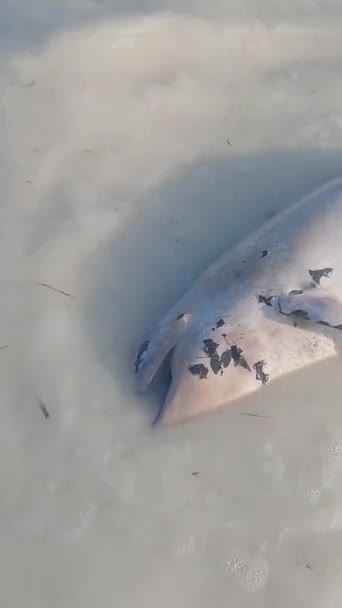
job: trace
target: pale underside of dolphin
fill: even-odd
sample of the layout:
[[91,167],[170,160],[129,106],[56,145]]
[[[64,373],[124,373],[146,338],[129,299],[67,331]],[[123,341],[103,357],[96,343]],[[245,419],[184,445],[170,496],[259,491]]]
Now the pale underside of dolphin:
[[342,273],[342,178],[329,182],[297,202],[265,224],[259,230],[223,255],[197,280],[193,286],[172,308],[138,350],[135,365],[138,387],[145,391],[164,361],[168,356],[172,379],[168,393],[157,420],[165,423],[178,423],[227,404],[270,383],[275,379],[337,354],[342,334]]

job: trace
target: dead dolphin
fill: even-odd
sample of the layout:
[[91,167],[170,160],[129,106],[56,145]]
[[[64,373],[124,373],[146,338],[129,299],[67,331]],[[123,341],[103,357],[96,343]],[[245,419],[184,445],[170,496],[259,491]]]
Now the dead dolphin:
[[276,378],[336,354],[342,327],[342,177],[328,183],[303,198],[262,226],[259,230],[223,255],[197,280],[193,286],[173,307],[138,351],[135,366],[138,386],[142,391],[148,386],[164,359],[169,355],[172,381],[158,419],[164,423],[178,423],[214,409],[265,386]]

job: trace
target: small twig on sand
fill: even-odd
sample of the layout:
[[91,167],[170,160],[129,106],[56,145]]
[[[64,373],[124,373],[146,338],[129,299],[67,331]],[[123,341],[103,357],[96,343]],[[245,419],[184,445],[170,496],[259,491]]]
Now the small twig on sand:
[[239,414],[242,416],[247,416],[254,417],[265,418],[269,417],[267,415],[263,415],[255,413],[243,412]]
[[74,298],[75,296],[69,293],[62,290],[56,288],[48,284],[42,282],[38,282],[37,285],[44,287],[45,287],[68,297]]
[[47,420],[50,416],[50,415],[44,403],[41,399],[37,399],[38,405],[44,416]]

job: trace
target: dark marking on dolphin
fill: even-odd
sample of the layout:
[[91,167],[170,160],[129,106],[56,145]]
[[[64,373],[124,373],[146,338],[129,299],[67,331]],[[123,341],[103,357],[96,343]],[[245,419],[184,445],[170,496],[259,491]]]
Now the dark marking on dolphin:
[[241,354],[244,351],[236,345],[232,345],[234,346],[231,346],[231,355],[235,366],[240,366],[244,368],[249,371],[251,371],[251,369],[246,360]]
[[302,295],[303,293],[303,291],[301,290],[292,290],[287,294],[290,295]]
[[320,281],[322,277],[326,277],[329,278],[333,271],[333,268],[322,268],[324,269],[309,270],[309,273],[312,278],[317,285],[320,285]]
[[189,367],[189,369],[190,373],[195,376],[199,376],[199,379],[206,379],[209,371],[207,367],[205,365],[201,364],[196,364]]
[[272,306],[271,302],[274,297],[275,296],[267,296],[259,295],[258,297],[258,301],[259,303],[263,303],[267,305],[268,306]]
[[216,353],[214,353],[210,360],[210,364],[213,371],[216,376],[220,371],[222,376],[223,374],[223,372],[221,366],[220,358],[218,354]]
[[256,372],[256,380],[261,381],[263,385],[266,385],[269,379],[269,375],[264,372],[264,367],[267,363],[263,360],[261,360],[256,363],[253,366]]
[[[309,315],[306,311],[299,309],[294,310],[289,313],[287,313],[282,310],[280,305],[279,304],[279,309],[280,313],[286,316],[294,316],[295,318],[299,318],[304,320],[313,322],[319,324],[323,326],[329,327],[333,329],[342,330],[342,324],[336,325],[337,326],[332,325],[328,322],[323,320],[317,320],[311,319]],[[297,324],[297,323],[293,324],[296,328]]]
[[184,316],[184,313],[180,313],[177,317],[176,321],[177,320],[181,320]]
[[221,366],[222,364],[224,368],[226,368],[230,365],[232,358],[232,354],[230,349],[228,349],[222,353],[221,358]]
[[136,359],[134,363],[135,371],[137,373],[139,369],[139,367],[143,358],[143,356],[149,346],[150,340],[145,340],[141,345],[137,352]]
[[216,326],[216,328],[218,328],[222,327],[225,323],[223,319],[221,318],[217,321]]
[[290,316],[294,316],[296,318],[305,320],[309,321],[311,320],[308,313],[305,311],[301,309],[297,309],[288,313],[284,312],[281,308],[280,302],[279,304],[279,312],[284,315],[290,317]]
[[310,320],[309,313],[308,315],[307,311],[301,309],[297,309],[299,310],[296,310],[292,313],[290,313],[294,315],[298,318],[305,320]]
[[327,322],[322,320],[323,321],[318,321],[317,323],[331,328],[334,329],[342,330],[342,325],[338,325],[334,326]]
[[269,252],[268,250],[263,250],[261,256],[262,258],[268,256]]
[[210,357],[212,357],[216,352],[219,345],[219,344],[214,341],[211,339],[206,339],[202,342],[204,342],[204,352]]

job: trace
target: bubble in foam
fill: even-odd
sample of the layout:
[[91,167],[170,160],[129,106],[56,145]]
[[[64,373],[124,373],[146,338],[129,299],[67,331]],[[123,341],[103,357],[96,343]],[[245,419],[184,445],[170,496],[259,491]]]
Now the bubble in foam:
[[319,500],[321,495],[321,491],[317,488],[309,488],[306,492],[306,496],[309,503],[309,504],[313,505],[317,504]]
[[329,464],[342,466],[342,442],[337,440],[338,439],[332,439],[329,443],[327,449],[327,459],[329,463]]
[[94,521],[96,512],[96,507],[92,502],[87,502],[81,510],[80,513],[80,523],[78,527],[75,531],[75,536],[79,537],[88,529],[91,527]]
[[190,554],[194,552],[195,548],[195,539],[193,538],[189,538],[183,543],[179,544],[176,548],[176,555],[181,556],[185,556]]
[[226,562],[226,575],[230,578],[241,588],[249,592],[257,592],[262,590],[266,585],[269,574],[269,564],[263,557],[259,556],[251,561],[246,560],[236,555]]

